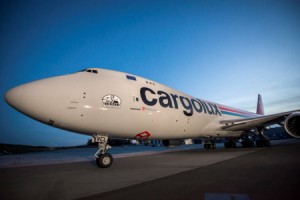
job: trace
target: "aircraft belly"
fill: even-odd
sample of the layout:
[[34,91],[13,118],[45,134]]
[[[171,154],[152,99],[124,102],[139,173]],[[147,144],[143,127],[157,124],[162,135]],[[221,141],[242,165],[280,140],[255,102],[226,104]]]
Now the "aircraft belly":
[[[158,112],[153,112],[154,108],[150,111],[146,109],[143,111],[132,111],[133,113],[132,117],[131,126],[134,131],[138,133],[143,131],[147,131],[151,134],[150,138],[165,139],[167,138],[198,137],[206,133],[204,131],[210,131],[211,127],[208,126],[212,117],[206,117],[200,116],[202,117],[197,116],[187,117],[180,112],[176,110],[172,111],[165,109]],[[216,130],[216,125],[212,127]],[[197,119],[201,117],[201,120]]]

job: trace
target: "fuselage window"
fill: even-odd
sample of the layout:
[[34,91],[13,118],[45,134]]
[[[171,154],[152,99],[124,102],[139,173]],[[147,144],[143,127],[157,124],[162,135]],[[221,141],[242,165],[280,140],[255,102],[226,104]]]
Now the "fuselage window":
[[94,69],[84,69],[79,72],[86,72],[91,73],[98,74],[98,70]]

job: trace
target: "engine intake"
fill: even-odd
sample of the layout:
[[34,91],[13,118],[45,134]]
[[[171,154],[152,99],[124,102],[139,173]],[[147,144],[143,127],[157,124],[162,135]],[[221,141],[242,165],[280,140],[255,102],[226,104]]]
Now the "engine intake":
[[284,123],[284,127],[288,134],[292,136],[300,139],[300,112],[295,112],[291,114],[290,114],[286,119]]

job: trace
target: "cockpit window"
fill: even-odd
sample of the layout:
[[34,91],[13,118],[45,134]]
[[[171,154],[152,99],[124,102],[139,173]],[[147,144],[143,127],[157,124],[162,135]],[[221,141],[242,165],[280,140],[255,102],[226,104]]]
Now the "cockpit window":
[[98,70],[94,69],[84,69],[78,72],[86,72],[91,73],[98,74]]

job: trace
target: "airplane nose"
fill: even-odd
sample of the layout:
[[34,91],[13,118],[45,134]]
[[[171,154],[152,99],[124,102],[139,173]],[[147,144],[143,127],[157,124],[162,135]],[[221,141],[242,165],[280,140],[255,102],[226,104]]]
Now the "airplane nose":
[[37,119],[42,120],[41,118],[41,114],[44,114],[43,110],[45,110],[42,108],[46,107],[45,101],[47,100],[47,95],[44,94],[43,91],[47,91],[47,88],[45,88],[43,83],[37,82],[32,82],[30,83],[24,84],[16,87],[10,90],[6,93],[4,97],[7,103],[11,106],[18,111],[31,117]]
[[17,86],[19,87],[16,87],[10,90],[6,93],[4,97],[6,102],[11,106],[15,108],[16,109],[18,109],[19,108],[21,103],[21,99],[23,95],[23,87],[21,86]]
[[63,99],[65,90],[60,90],[62,87],[60,83],[56,83],[56,79],[44,79],[42,80],[36,81],[24,84],[16,87],[10,90],[6,93],[4,97],[7,103],[15,109],[20,112],[32,118],[42,122],[48,123],[49,119],[56,119],[57,124],[57,119],[60,115],[64,107],[63,103],[65,99],[61,100],[61,96]]
[[[70,96],[69,88],[72,88],[74,84],[71,87],[63,82],[65,77],[55,77],[31,82],[18,86],[8,91],[4,96],[6,102],[12,107],[16,110],[28,116],[41,122],[53,125],[55,120],[55,126],[60,126],[62,121],[64,120],[65,111],[68,111],[69,102],[73,100]],[[74,113],[68,112],[66,114],[72,114]]]

